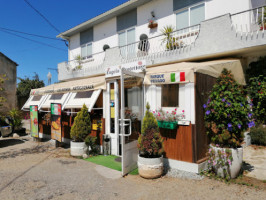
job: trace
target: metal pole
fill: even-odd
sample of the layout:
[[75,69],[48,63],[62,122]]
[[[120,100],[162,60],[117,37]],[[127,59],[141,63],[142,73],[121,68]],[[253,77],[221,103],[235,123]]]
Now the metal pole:
[[123,69],[121,69],[120,83],[121,89],[121,120],[120,124],[121,130],[120,136],[121,134],[122,152],[122,176],[126,175],[124,173],[124,162],[125,150],[124,145],[125,147],[124,128],[124,113],[125,115],[124,110],[124,76]]

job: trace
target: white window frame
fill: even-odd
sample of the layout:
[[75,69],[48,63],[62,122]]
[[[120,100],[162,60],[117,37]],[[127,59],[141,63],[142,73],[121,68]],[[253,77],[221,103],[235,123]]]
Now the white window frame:
[[[81,58],[82,60],[91,59],[93,54],[93,42],[91,42],[81,45],[80,52]],[[85,47],[86,47],[86,51],[87,53],[87,48],[90,44],[91,45],[92,51],[91,55],[87,55],[83,57],[82,54],[82,48]]]
[[176,16],[177,14],[186,10],[188,10],[188,20],[189,24],[188,27],[192,26],[191,25],[190,17],[191,15],[191,9],[197,6],[205,4],[204,5],[205,18],[204,21],[206,18],[206,2],[204,1],[205,2],[200,2],[196,4],[191,5],[187,7],[177,10],[174,12],[175,16],[175,26],[177,29],[177,18]]
[[135,38],[134,39],[136,43],[136,26],[134,26],[120,31],[118,32],[117,33],[118,41],[117,39],[118,43],[118,47],[121,47],[119,43],[119,36],[120,34],[125,32],[126,34],[126,44],[124,45],[126,45],[130,44],[128,43],[128,39],[127,34],[128,36],[128,31],[133,30],[131,29],[135,29]]

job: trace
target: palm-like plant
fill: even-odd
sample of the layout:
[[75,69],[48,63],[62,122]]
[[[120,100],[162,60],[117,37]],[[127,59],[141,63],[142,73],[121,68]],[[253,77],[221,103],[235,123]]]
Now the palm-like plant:
[[169,25],[167,26],[165,26],[161,31],[162,33],[165,37],[162,42],[166,44],[166,49],[169,50],[174,50],[180,47],[183,43],[178,41],[178,38],[173,37],[173,33],[175,29],[173,26]]

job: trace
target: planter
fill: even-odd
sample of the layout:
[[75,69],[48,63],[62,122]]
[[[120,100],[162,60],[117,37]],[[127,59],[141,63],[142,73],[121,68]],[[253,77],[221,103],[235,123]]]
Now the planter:
[[233,159],[231,165],[229,165],[229,169],[227,169],[227,166],[222,167],[214,167],[214,170],[216,174],[222,177],[224,177],[225,176],[223,170],[224,169],[228,170],[229,173],[231,178],[236,178],[238,175],[241,169],[243,160],[243,149],[242,147],[238,148],[222,148],[210,146],[214,149],[216,157],[216,162],[218,159],[218,151],[226,151],[224,150],[229,149],[231,150]]
[[158,126],[161,128],[169,129],[173,130],[177,128],[177,122],[173,122],[161,121],[156,121],[158,122]]
[[139,175],[144,178],[148,179],[152,179],[161,177],[163,173],[163,158],[162,156],[158,158],[146,158],[138,156],[138,167]]
[[151,29],[158,27],[158,23],[151,23],[147,26]]
[[87,145],[86,147],[85,142],[77,142],[71,141],[70,146],[70,152],[71,156],[83,156],[83,154],[86,154],[87,150]]

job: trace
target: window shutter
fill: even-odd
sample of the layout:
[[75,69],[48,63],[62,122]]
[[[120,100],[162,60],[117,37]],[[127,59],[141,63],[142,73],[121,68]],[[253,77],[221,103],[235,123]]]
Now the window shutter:
[[131,11],[117,17],[117,29],[118,33],[120,31],[136,25],[137,25],[137,9],[135,9]]
[[203,1],[204,0],[173,0],[173,9],[174,11],[187,7],[192,5]]
[[80,45],[82,45],[93,41],[93,28],[91,28],[87,30],[80,33]]

